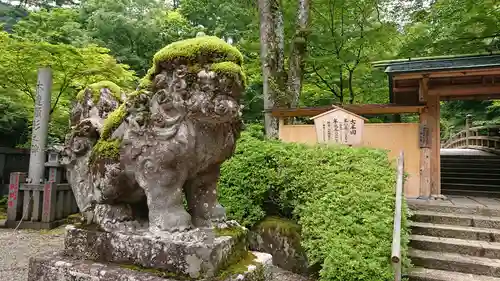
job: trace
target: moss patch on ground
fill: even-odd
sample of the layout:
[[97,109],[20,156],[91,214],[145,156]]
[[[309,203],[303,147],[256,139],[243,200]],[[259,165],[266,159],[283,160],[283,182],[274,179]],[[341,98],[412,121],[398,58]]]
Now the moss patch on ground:
[[231,237],[234,242],[231,252],[226,258],[226,259],[222,265],[221,264],[222,268],[229,267],[233,265],[238,263],[247,255],[248,249],[248,229],[238,226],[233,227],[223,228],[215,228],[215,235],[218,237]]
[[43,229],[38,232],[42,235],[61,235],[65,233],[65,226],[63,225],[53,229]]
[[120,155],[120,149],[121,141],[120,139],[108,140],[100,139],[93,148],[91,153],[90,160],[90,164],[92,164],[99,160],[107,159],[110,160],[118,160]]
[[248,234],[248,232],[245,228],[239,227],[230,227],[226,228],[216,228],[215,231],[217,237],[225,236],[229,236],[236,239],[243,238]]
[[300,241],[301,226],[295,222],[289,219],[271,216],[266,218],[255,227],[255,230],[259,232],[271,231],[280,233],[282,235],[292,239]]
[[248,267],[251,265],[258,265],[257,258],[255,255],[250,252],[247,252],[239,261],[230,265],[225,269],[219,272],[219,273],[216,278],[216,280],[224,280],[232,276],[242,274],[248,271]]
[[100,97],[100,93],[101,89],[106,88],[110,91],[112,96],[119,102],[121,101],[121,92],[122,92],[120,87],[114,83],[110,81],[101,81],[90,85],[85,89],[79,92],[76,97],[79,102],[83,101],[86,91],[89,90],[91,91],[92,98],[95,104],[99,101]]
[[120,106],[107,116],[106,120],[104,122],[101,133],[101,139],[106,140],[110,138],[114,130],[118,128],[121,123],[123,122],[126,117],[127,113],[125,106],[125,104],[121,104]]

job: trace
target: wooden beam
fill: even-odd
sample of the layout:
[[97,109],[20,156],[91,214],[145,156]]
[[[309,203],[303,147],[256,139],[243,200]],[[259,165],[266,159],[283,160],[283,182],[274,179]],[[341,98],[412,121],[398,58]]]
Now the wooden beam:
[[393,92],[396,93],[402,93],[417,92],[419,89],[419,87],[395,87],[394,89],[393,87]]
[[442,86],[429,89],[429,96],[435,96],[437,95],[442,96],[464,96],[483,95],[500,94],[500,85],[486,85],[488,86],[480,85],[452,85],[448,86]]
[[500,99],[500,92],[499,94],[489,95],[483,95],[463,96],[440,96],[440,100],[444,101],[463,100],[489,100]]
[[428,91],[428,84],[429,78],[425,77],[419,81],[419,101],[421,102],[425,102],[427,97]]
[[457,70],[449,71],[421,72],[415,73],[409,73],[393,74],[394,81],[401,80],[421,79],[425,77],[434,78],[457,77],[474,76],[483,76],[496,75],[500,75],[500,68],[492,68],[488,69],[482,68],[476,69],[470,69],[461,71]]
[[[363,115],[391,114],[412,113],[419,113],[424,106],[420,105],[414,105],[406,106],[408,105],[385,104],[367,104],[363,105],[345,105],[339,106],[356,114]],[[334,108],[330,106],[325,106],[323,107],[297,108],[289,108],[291,109],[283,108],[276,108],[272,110],[272,115],[276,117],[296,117],[300,116],[307,117],[311,117],[325,112]]]

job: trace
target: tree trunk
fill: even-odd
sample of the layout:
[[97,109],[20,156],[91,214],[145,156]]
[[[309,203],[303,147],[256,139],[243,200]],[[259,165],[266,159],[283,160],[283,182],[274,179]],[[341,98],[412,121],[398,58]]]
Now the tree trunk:
[[298,0],[297,22],[296,26],[295,37],[292,41],[291,53],[289,60],[289,68],[287,86],[291,101],[290,104],[291,107],[297,107],[302,87],[303,76],[305,59],[307,47],[307,31],[309,16],[309,0]]
[[348,82],[350,97],[350,101],[349,99],[350,104],[353,104],[355,99],[355,96],[353,88],[353,75],[354,69],[349,69],[349,78]]
[[284,35],[283,18],[278,0],[258,0],[260,19],[260,30],[261,60],[263,76],[263,93],[265,116],[265,128],[267,137],[278,138],[278,120],[271,115],[271,110],[277,105],[281,105],[276,100],[281,100],[281,96],[284,94],[282,90],[284,85],[283,81],[284,63]]

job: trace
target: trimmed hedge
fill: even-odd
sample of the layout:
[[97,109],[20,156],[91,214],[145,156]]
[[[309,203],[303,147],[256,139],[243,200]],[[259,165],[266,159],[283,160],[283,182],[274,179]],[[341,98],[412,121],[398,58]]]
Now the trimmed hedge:
[[[338,280],[346,281],[357,280],[372,281],[394,280],[390,261],[393,225],[394,203],[395,169],[388,159],[386,151],[366,148],[354,148],[335,146],[308,146],[265,139],[260,127],[252,126],[241,134],[234,156],[223,164],[219,184],[220,201],[226,208],[229,217],[238,221],[247,227],[251,227],[267,216],[276,215],[293,219],[302,226],[302,243],[307,253],[311,265],[321,265],[320,280]],[[406,217],[403,217],[403,229],[402,250],[406,252],[409,234]],[[405,265],[410,264],[405,256]]]

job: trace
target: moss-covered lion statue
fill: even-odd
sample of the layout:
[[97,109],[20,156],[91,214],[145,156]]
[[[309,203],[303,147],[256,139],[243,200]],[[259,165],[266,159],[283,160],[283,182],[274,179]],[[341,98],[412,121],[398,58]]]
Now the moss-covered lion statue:
[[[202,36],[168,45],[156,54],[151,68],[136,91],[127,95],[111,82],[101,82],[88,87],[77,96],[77,103],[71,114],[72,131],[67,137],[63,154],[63,161],[80,210],[86,214],[89,222],[97,223],[103,230],[114,231],[147,227],[153,231],[181,231],[196,227],[208,227],[225,219],[225,211],[217,201],[216,186],[221,164],[232,155],[241,127],[239,101],[245,88],[245,79],[242,69],[243,57],[237,49],[217,37]],[[187,209],[183,205],[184,197],[187,202]]]

